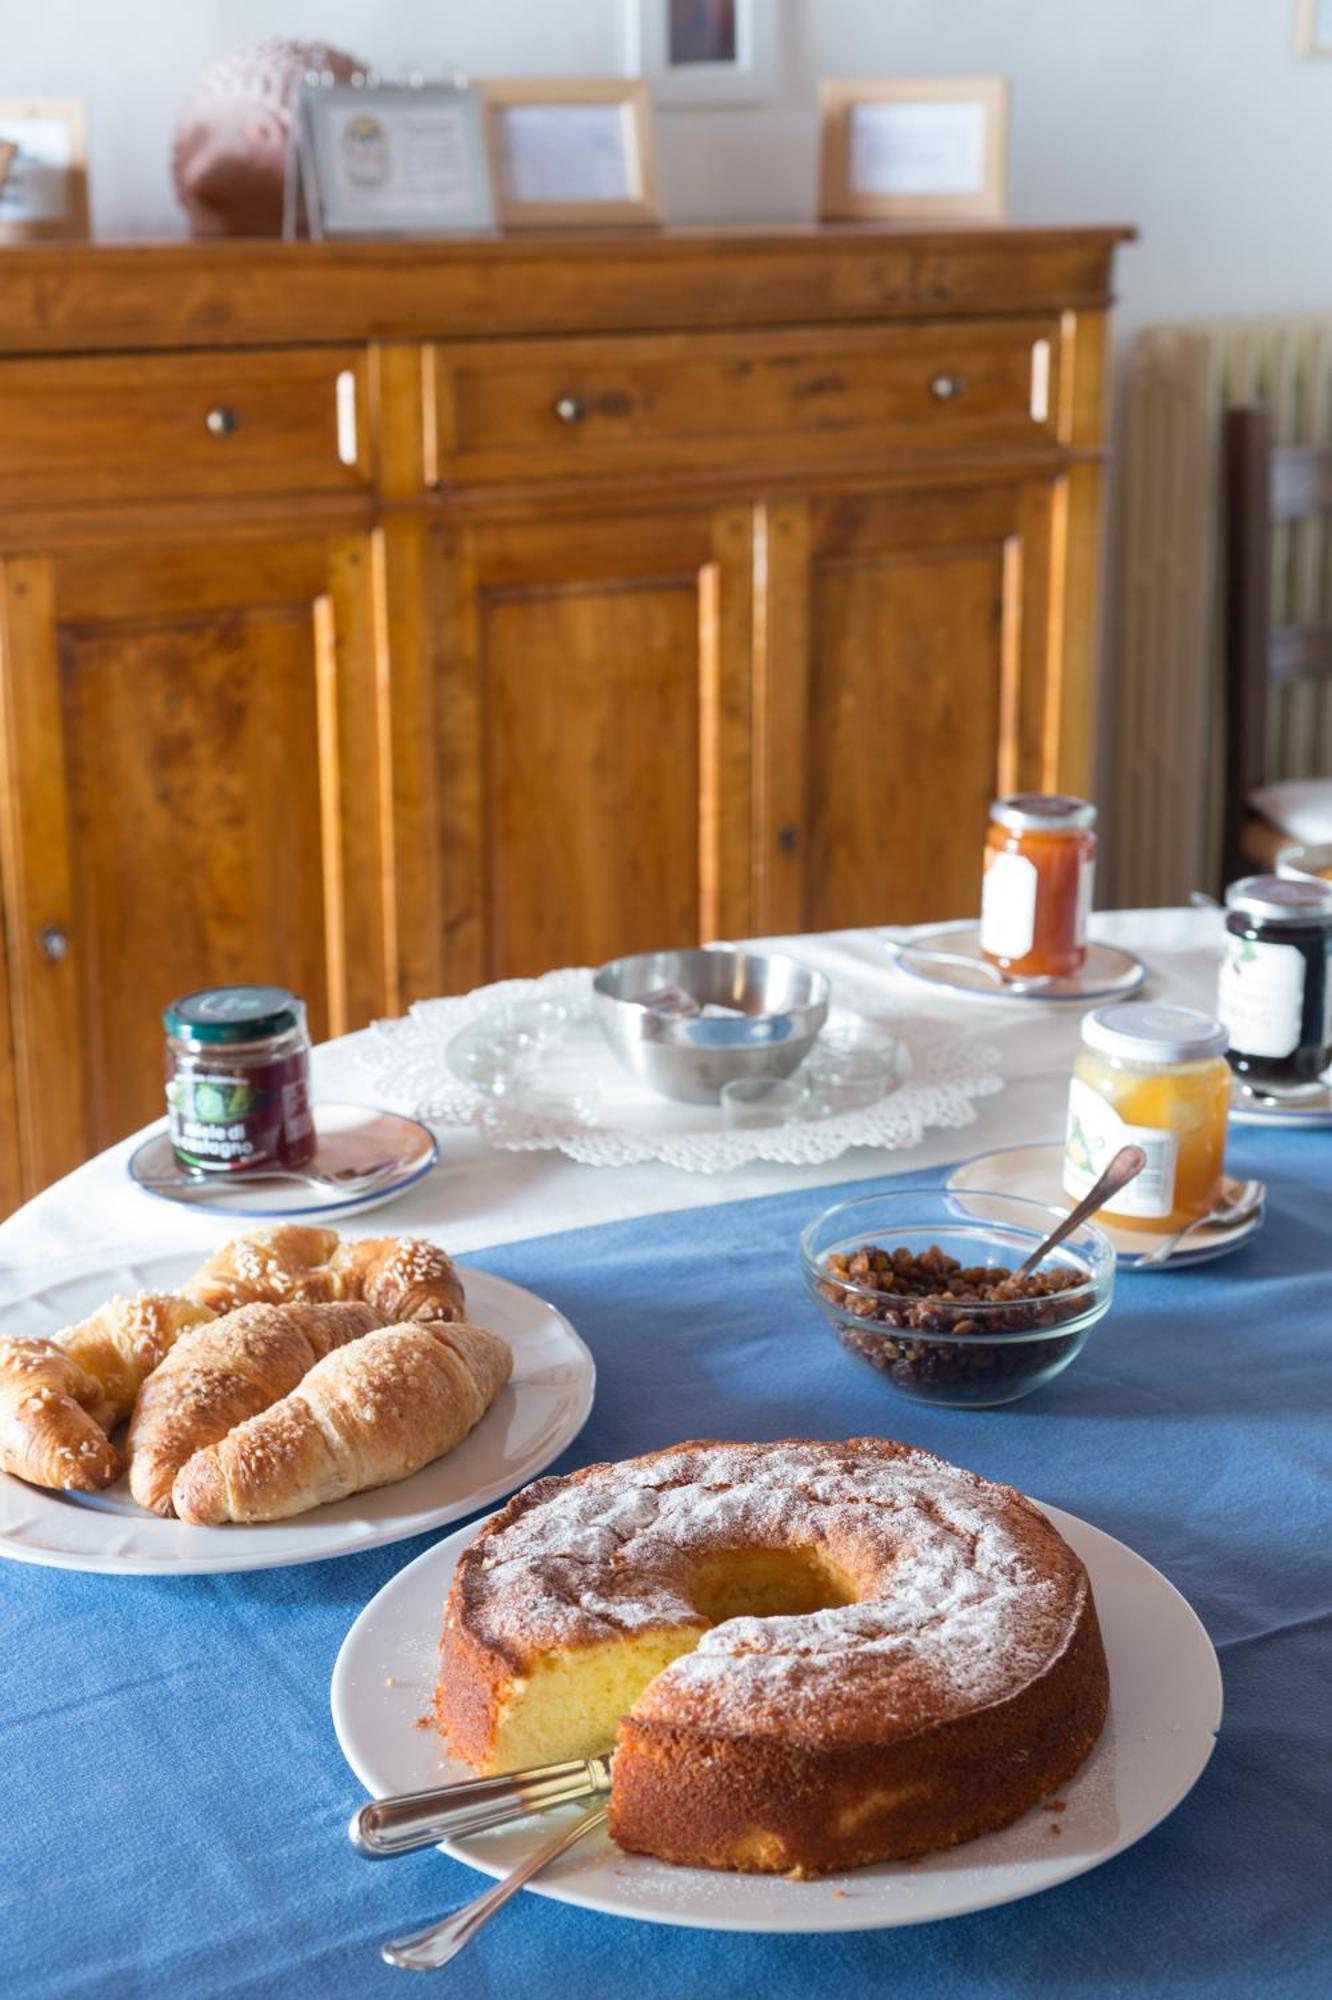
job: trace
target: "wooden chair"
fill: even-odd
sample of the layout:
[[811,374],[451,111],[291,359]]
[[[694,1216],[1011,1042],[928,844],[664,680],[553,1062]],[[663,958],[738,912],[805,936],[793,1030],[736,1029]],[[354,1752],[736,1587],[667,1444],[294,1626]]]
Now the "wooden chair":
[[[1258,407],[1239,407],[1226,412],[1224,443],[1225,586],[1225,792],[1223,855],[1227,883],[1259,866],[1273,866],[1277,849],[1296,835],[1281,825],[1281,801],[1266,801],[1258,815],[1250,799],[1265,777],[1268,696],[1271,686],[1332,677],[1332,627],[1271,626],[1271,533],[1275,523],[1332,515],[1332,447],[1273,447],[1269,412]],[[1328,839],[1332,839],[1332,775],[1315,782],[1327,789]]]

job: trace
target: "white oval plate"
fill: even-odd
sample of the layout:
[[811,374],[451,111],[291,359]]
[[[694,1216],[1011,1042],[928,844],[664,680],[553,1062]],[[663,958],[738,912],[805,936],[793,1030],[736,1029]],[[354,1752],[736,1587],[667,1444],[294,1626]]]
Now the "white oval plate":
[[[1148,973],[1142,961],[1127,951],[1101,943],[1088,943],[1085,964],[1076,975],[1055,980],[1035,991],[1011,991],[997,985],[985,970],[979,944],[979,925],[972,920],[918,929],[905,938],[884,938],[896,959],[896,968],[908,977],[967,1000],[994,1005],[1090,1005],[1099,1000],[1124,999],[1141,987]],[[933,948],[976,960],[976,968],[910,956],[913,947],[922,951]]]
[[[438,1145],[429,1128],[415,1119],[375,1107],[323,1102],[312,1106],[317,1144],[309,1172],[328,1174],[391,1159],[395,1164],[392,1174],[368,1193],[350,1194],[337,1189],[313,1190],[296,1183],[246,1184],[245,1176],[213,1176],[204,1182],[181,1173],[164,1123],[131,1154],[126,1167],[131,1180],[150,1198],[224,1217],[275,1220],[359,1215],[393,1200],[428,1174],[438,1158]],[[147,1180],[177,1179],[178,1187],[148,1187]]]
[[1238,1078],[1232,1079],[1230,1121],[1238,1125],[1278,1129],[1318,1129],[1332,1127],[1332,1079],[1325,1078],[1322,1082],[1299,1094],[1271,1102],[1258,1101],[1244,1091]]
[[[289,1519],[252,1526],[197,1527],[148,1513],[133,1502],[123,1481],[101,1494],[65,1494],[32,1486],[0,1473],[0,1556],[47,1566],[110,1574],[183,1575],[287,1566],[355,1553],[456,1521],[519,1487],[549,1465],[581,1430],[592,1404],[596,1370],[591,1354],[564,1315],[522,1287],[470,1268],[463,1273],[469,1314],[510,1342],[515,1360],[511,1379],[480,1423],[456,1449],[407,1479]],[[89,1314],[116,1293],[173,1289],[197,1269],[202,1253],[148,1253],[86,1268],[0,1307],[0,1334],[48,1334]]]
[[[960,1915],[1038,1893],[1104,1862],[1146,1834],[1186,1796],[1210,1758],[1223,1707],[1220,1673],[1210,1640],[1192,1608],[1162,1575],[1116,1539],[1051,1506],[1044,1511],[1088,1566],[1109,1661],[1112,1711],[1102,1738],[1079,1774],[1058,1792],[1067,1809],[1056,1815],[1037,1808],[1003,1831],[911,1863],[885,1863],[809,1881],[678,1867],[618,1849],[604,1832],[593,1834],[529,1885],[533,1893],[612,1915],[691,1927],[758,1932],[824,1932],[906,1925]],[[413,1562],[378,1593],[352,1626],[335,1662],[330,1701],[339,1743],[357,1777],[376,1798],[422,1789],[472,1776],[418,1720],[430,1709],[443,1608],[456,1560],[485,1522],[457,1531]],[[445,1844],[445,1852],[491,1875],[506,1874],[578,1806]]]
[[[1065,1212],[1073,1205],[1062,1187],[1063,1143],[1049,1142],[996,1150],[975,1156],[956,1167],[946,1183],[949,1192],[994,1193],[1028,1197]],[[1265,1202],[1244,1222],[1198,1229],[1178,1251],[1150,1269],[1157,1271],[1183,1269],[1231,1254],[1254,1236],[1265,1221]],[[1115,1245],[1120,1269],[1133,1271],[1161,1240],[1159,1233],[1138,1229],[1101,1211],[1093,1220]]]

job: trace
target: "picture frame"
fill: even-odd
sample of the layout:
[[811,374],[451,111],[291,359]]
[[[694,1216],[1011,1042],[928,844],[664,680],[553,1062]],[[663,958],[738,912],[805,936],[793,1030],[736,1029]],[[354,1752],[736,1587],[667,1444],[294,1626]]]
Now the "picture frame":
[[1304,58],[1332,59],[1332,0],[1296,0],[1295,45],[1296,53]]
[[649,93],[641,80],[613,77],[557,80],[491,79],[480,84],[486,145],[498,222],[502,228],[525,229],[656,224],[662,220]]
[[88,238],[89,232],[85,117],[83,104],[77,100],[0,99],[0,141],[12,147],[0,185],[0,244]]
[[997,76],[962,76],[945,78],[825,79],[820,85],[820,214],[824,220],[1001,219],[1006,212],[1008,79]]
[[771,98],[776,87],[778,58],[778,13],[776,0],[624,0],[625,73],[646,78],[658,103],[678,108],[755,103]]
[[494,227],[494,207],[478,93],[462,81],[419,81],[408,83],[312,82],[302,90],[293,126],[294,156],[288,178],[288,218],[293,234],[300,208],[310,237],[432,236],[486,232]]

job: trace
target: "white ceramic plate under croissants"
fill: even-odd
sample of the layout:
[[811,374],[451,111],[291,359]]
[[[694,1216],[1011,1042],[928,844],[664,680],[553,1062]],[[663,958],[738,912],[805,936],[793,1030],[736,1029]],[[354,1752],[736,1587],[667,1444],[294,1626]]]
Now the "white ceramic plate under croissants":
[[[253,1526],[200,1527],[150,1514],[134,1504],[123,1481],[100,1493],[67,1493],[38,1488],[0,1472],[0,1557],[103,1574],[178,1575],[267,1568],[317,1561],[389,1543],[456,1520],[509,1493],[547,1467],[579,1432],[591,1408],[595,1379],[593,1358],[565,1316],[533,1294],[505,1280],[468,1267],[463,1270],[469,1317],[504,1338],[513,1350],[513,1375],[478,1425],[455,1449],[406,1479],[290,1518]],[[113,1295],[175,1289],[198,1269],[199,1251],[165,1253],[156,1248],[75,1268],[62,1264],[59,1276],[0,1306],[0,1334],[46,1336],[89,1315]]]
[[[913,1863],[891,1862],[805,1881],[680,1867],[618,1849],[603,1830],[580,1843],[529,1885],[533,1893],[617,1916],[693,1927],[760,1932],[830,1932],[907,1925],[965,1914],[1038,1893],[1097,1866],[1144,1836],[1181,1802],[1209,1762],[1221,1716],[1221,1681],[1215,1654],[1204,1628],[1182,1595],[1149,1563],[1109,1535],[1055,1507],[1045,1507],[1051,1521],[1088,1566],[1111,1673],[1111,1711],[1103,1736],[1075,1778],[1059,1790],[1062,1812],[1036,1808],[1005,1829]],[[456,1562],[484,1521],[449,1535],[398,1573],[361,1612],[340,1649],[331,1684],[332,1715],[340,1746],[361,1783],[375,1797],[421,1790],[471,1776],[418,1721],[430,1706],[443,1608]],[[565,1807],[444,1845],[449,1854],[490,1875],[506,1874],[583,1807]],[[423,1873],[420,1919],[436,1917],[460,1888],[455,1876],[432,1892]]]

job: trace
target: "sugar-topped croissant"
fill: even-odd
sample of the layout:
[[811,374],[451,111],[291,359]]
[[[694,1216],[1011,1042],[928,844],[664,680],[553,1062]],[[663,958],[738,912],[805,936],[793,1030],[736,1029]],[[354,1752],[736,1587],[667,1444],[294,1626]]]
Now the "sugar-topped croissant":
[[228,1241],[182,1288],[182,1294],[225,1314],[244,1304],[363,1299],[375,1306],[385,1323],[420,1318],[462,1319],[465,1309],[462,1283],[450,1257],[431,1242],[413,1238],[360,1239],[341,1245],[335,1230],[288,1224]]
[[286,1396],[322,1357],[382,1324],[382,1316],[364,1302],[300,1302],[279,1306],[253,1303],[187,1331],[141,1388],[127,1437],[130,1493],[142,1507],[170,1515],[172,1485],[178,1471],[194,1453],[224,1437],[234,1427]]
[[189,1459],[177,1475],[172,1490],[175,1512],[185,1521],[204,1524],[271,1521],[403,1478],[454,1448],[483,1416],[511,1372],[508,1344],[485,1330],[465,1323],[415,1321],[366,1334],[319,1360],[291,1392]]
[[166,1356],[182,1332],[215,1316],[207,1306],[175,1294],[151,1293],[132,1298],[115,1297],[90,1318],[53,1335],[52,1342],[97,1381],[103,1392],[103,1405],[95,1414],[108,1432],[130,1415],[142,1383]]
[[110,1485],[120,1474],[123,1460],[98,1419],[107,1406],[103,1385],[50,1340],[14,1338],[0,1339],[0,1468],[33,1484],[64,1490],[95,1491]]
[[459,1321],[465,1316],[464,1286],[452,1260],[440,1247],[425,1239],[387,1237],[379,1239],[360,1239],[343,1244],[332,1257],[332,1268],[338,1277],[342,1296],[365,1299],[380,1311],[386,1324],[401,1323],[416,1319]]
[[181,1288],[182,1295],[207,1306],[221,1316],[245,1304],[330,1301],[341,1296],[339,1282],[329,1265],[340,1240],[335,1230],[288,1223],[227,1241]]

